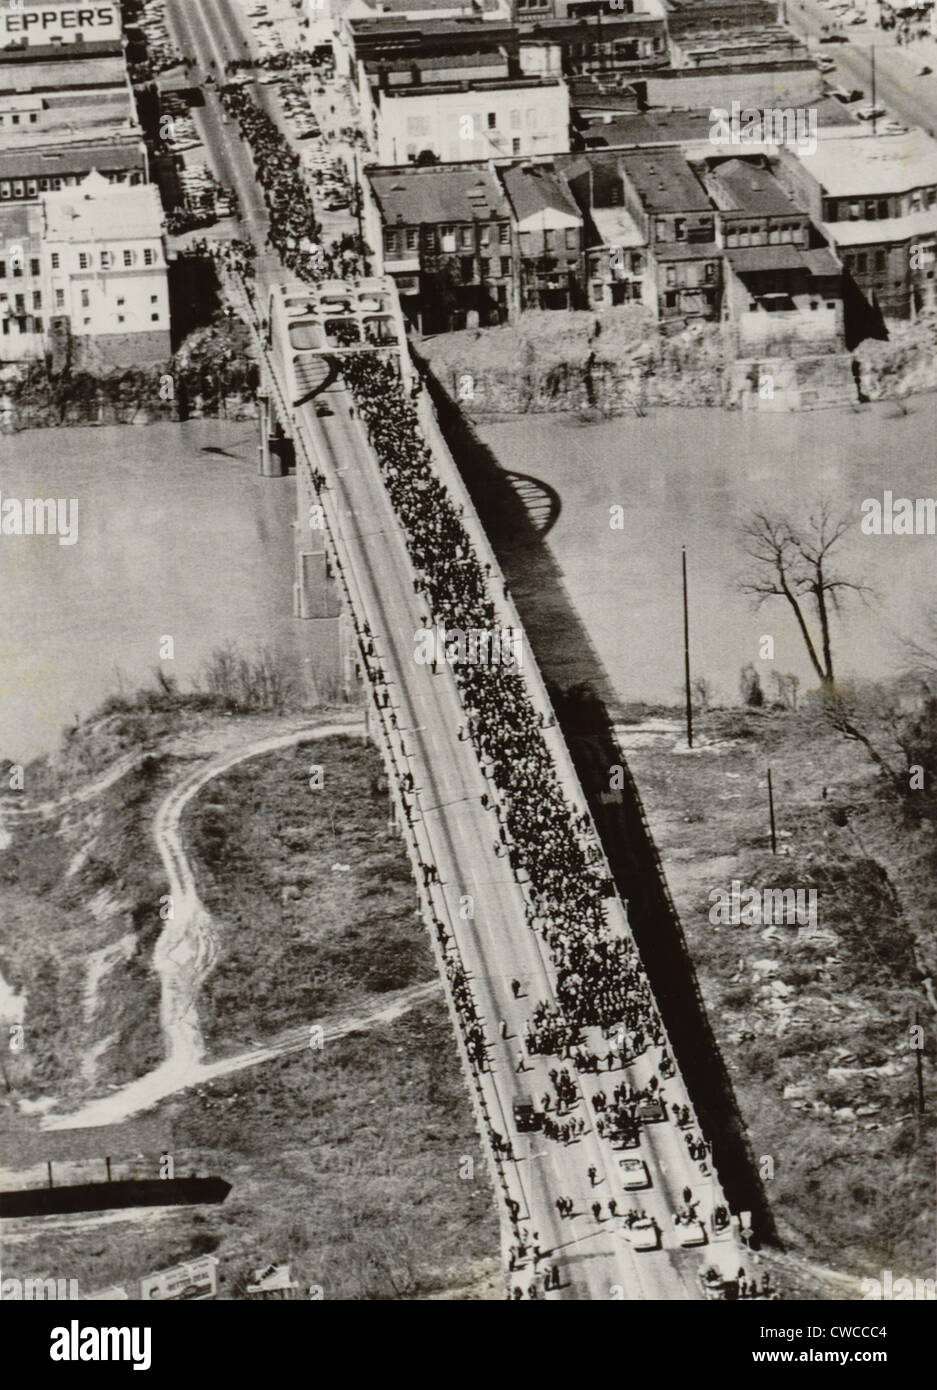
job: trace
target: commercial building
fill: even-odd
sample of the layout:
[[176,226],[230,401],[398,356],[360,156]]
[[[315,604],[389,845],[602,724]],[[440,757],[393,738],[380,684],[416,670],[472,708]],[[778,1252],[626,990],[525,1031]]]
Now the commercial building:
[[792,190],[801,195],[869,306],[887,320],[906,320],[937,304],[937,143],[919,129],[903,135],[820,140],[816,153],[782,150],[778,173]]
[[420,81],[391,86],[387,75],[363,73],[359,87],[363,125],[379,164],[397,164],[409,161],[474,161],[498,155],[537,155],[569,150],[569,99],[565,83],[560,77],[501,77],[455,81]]
[[585,306],[583,247],[583,217],[563,176],[551,161],[508,166],[499,172],[510,205],[519,252],[521,308],[562,309]]
[[83,355],[107,365],[136,364],[166,360],[171,352],[168,278],[163,210],[155,184],[115,188],[94,172],[77,187],[43,195],[41,236],[47,331],[58,344],[70,337]]
[[[89,126],[135,120],[135,109],[122,47],[119,41],[65,44],[0,50],[0,96],[9,115],[8,126],[45,130],[69,124]],[[22,118],[18,121],[11,120],[16,113]]]
[[147,158],[145,144],[139,134],[129,132],[100,139],[89,139],[81,134],[55,141],[25,140],[16,147],[0,139],[0,204],[34,201],[46,192],[77,186],[94,169],[111,184],[134,187],[147,181]]
[[379,250],[376,272],[394,277],[404,313],[422,331],[443,331],[453,328],[502,322],[516,311],[518,276],[510,208],[503,188],[487,162],[414,167],[372,168],[365,172],[369,192],[365,209],[369,244]]

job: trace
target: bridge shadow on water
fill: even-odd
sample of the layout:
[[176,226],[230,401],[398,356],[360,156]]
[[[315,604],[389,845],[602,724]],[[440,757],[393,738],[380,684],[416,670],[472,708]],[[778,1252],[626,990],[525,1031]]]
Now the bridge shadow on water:
[[[561,570],[543,540],[559,514],[560,498],[547,514],[539,501],[530,507],[532,479],[505,470],[429,372],[425,378],[443,432],[501,564],[547,686],[596,823],[620,895],[627,900],[631,926],[682,1071],[713,1153],[726,1195],[735,1211],[752,1211],[756,1242],[780,1243],[728,1072],[706,1013],[693,963],[636,785],[614,735],[612,713],[617,701],[612,683],[565,588]],[[615,765],[623,768],[624,788],[619,799],[610,799],[609,772]]]

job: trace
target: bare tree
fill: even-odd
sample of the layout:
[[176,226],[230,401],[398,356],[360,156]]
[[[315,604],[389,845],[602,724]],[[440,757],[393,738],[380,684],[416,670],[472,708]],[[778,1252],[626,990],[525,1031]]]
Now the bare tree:
[[[838,573],[832,558],[834,550],[852,523],[848,518],[834,516],[831,502],[821,499],[803,522],[782,514],[774,516],[757,510],[742,529],[744,551],[752,562],[750,576],[741,581],[742,590],[754,596],[758,604],[779,596],[785,599],[792,610],[813,667],[825,692],[832,692],[834,684],[830,613],[840,614],[844,598],[850,593],[865,597],[872,592],[867,587]],[[818,634],[810,628],[812,622],[819,626]]]

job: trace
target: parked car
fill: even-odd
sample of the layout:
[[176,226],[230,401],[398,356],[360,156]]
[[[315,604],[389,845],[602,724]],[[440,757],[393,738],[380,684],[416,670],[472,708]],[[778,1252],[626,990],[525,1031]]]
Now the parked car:
[[869,121],[885,115],[885,109],[881,106],[877,104],[869,104],[858,109],[856,114],[860,120]]
[[817,60],[817,66],[821,72],[826,72],[835,68],[836,64],[835,59],[827,55],[821,55]]
[[850,42],[849,37],[843,34],[834,33],[821,36],[819,42],[822,44],[837,43],[841,44]]

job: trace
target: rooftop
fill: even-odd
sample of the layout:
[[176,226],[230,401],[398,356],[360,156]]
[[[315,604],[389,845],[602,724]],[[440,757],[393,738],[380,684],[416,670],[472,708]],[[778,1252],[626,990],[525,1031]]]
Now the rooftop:
[[809,274],[816,276],[833,276],[841,273],[838,263],[827,248],[808,250],[786,244],[725,250],[725,255],[734,270],[741,274],[782,270],[806,269]]
[[830,196],[875,196],[902,193],[919,187],[937,184],[937,143],[922,131],[915,129],[904,135],[863,135],[846,140],[820,141],[814,154],[794,149],[804,166]]
[[420,84],[380,89],[380,100],[395,99],[414,99],[424,95],[437,96],[451,93],[527,89],[542,87],[551,87],[567,91],[562,78],[538,75],[526,77],[510,77],[465,81],[424,82]]
[[713,167],[703,179],[718,208],[724,211],[769,216],[795,216],[800,211],[785,192],[771,171],[758,164],[732,157]]
[[163,209],[157,187],[152,184],[113,187],[94,170],[79,186],[42,195],[46,238],[51,240],[82,241],[104,235],[111,239],[122,237],[133,239],[160,235],[163,223]]
[[55,61],[34,56],[47,50],[28,49],[32,61],[27,64],[8,61],[9,50],[0,50],[0,93],[82,90],[127,86],[127,75],[122,50],[113,51],[113,45],[81,45],[69,44],[53,50]]
[[590,211],[591,218],[604,246],[628,248],[634,248],[644,245],[644,239],[639,229],[624,207],[613,207],[605,208],[593,207]]
[[412,225],[510,218],[510,212],[505,194],[497,179],[487,167],[476,164],[451,164],[418,168],[413,166],[368,169],[366,174],[385,224],[401,223]]
[[695,211],[711,211],[711,203],[694,171],[679,150],[660,149],[652,152],[626,153],[621,156],[621,167],[628,179],[635,188],[645,209],[652,213]]
[[501,179],[518,220],[522,221],[543,211],[549,209],[580,219],[580,211],[562,175],[549,165],[530,163],[504,169],[501,173]]
[[58,141],[51,149],[38,142],[24,147],[21,142],[14,148],[0,148],[0,179],[50,177],[87,173],[95,169],[103,173],[145,168],[145,152],[143,142],[138,133],[128,133],[117,139],[74,143]]

